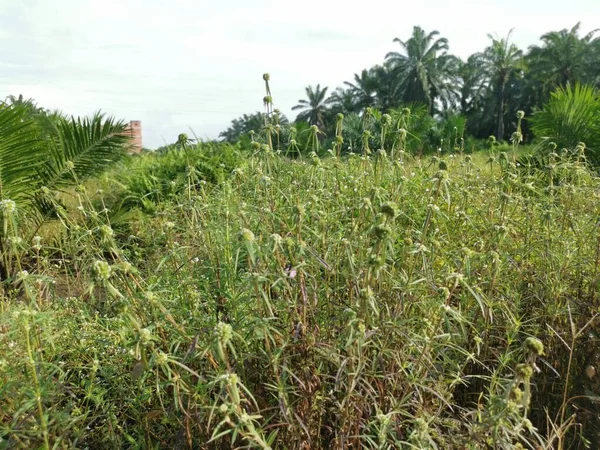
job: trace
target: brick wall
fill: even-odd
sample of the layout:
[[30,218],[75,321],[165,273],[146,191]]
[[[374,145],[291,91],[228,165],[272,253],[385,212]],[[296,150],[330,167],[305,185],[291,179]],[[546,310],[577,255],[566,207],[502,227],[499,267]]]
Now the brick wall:
[[142,148],[142,130],[141,121],[134,120],[129,122],[128,126],[126,128],[127,133],[132,137],[132,143],[131,141],[132,146],[130,151],[133,153],[137,153],[141,152]]

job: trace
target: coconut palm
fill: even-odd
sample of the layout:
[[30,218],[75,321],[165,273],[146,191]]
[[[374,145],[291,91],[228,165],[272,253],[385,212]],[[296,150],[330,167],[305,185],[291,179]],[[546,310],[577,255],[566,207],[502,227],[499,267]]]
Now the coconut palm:
[[506,38],[496,38],[491,35],[487,36],[492,40],[492,44],[485,49],[484,52],[476,54],[475,58],[479,60],[482,72],[486,78],[489,93],[495,98],[496,108],[496,137],[499,141],[504,138],[505,128],[505,112],[507,97],[507,87],[511,78],[521,71],[522,63],[522,51],[515,45],[510,42],[511,29]]
[[415,26],[411,37],[405,41],[395,37],[394,42],[399,43],[402,48],[402,52],[389,52],[385,58],[392,68],[397,88],[401,101],[405,103],[418,102],[428,105],[429,112],[433,112],[436,100],[441,99],[445,103],[449,103],[453,95],[453,90],[455,75],[458,68],[458,59],[448,53],[449,46],[446,38],[438,37],[440,33],[436,31],[426,33],[420,26]]
[[296,119],[298,121],[303,121],[307,122],[311,125],[317,125],[322,131],[325,127],[325,117],[328,105],[332,103],[331,97],[327,98],[327,93],[328,87],[321,88],[319,83],[315,88],[308,86],[305,89],[307,99],[302,99],[298,100],[298,104],[291,109],[294,110],[301,110]]

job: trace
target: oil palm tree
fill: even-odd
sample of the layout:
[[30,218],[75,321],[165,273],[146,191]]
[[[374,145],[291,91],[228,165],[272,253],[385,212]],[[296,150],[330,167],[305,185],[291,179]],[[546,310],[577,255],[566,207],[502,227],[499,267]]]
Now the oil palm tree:
[[333,113],[338,113],[349,114],[358,112],[362,109],[362,105],[360,104],[359,99],[350,89],[344,89],[343,87],[339,87],[329,96],[329,104]]
[[78,183],[87,177],[98,173],[125,155],[130,139],[126,132],[126,123],[97,113],[90,118],[77,118],[54,114],[50,116],[31,116],[28,105],[22,104],[9,105],[3,103],[0,107],[0,201],[11,200],[20,212],[43,219],[42,199],[47,195]]
[[552,89],[559,86],[564,86],[568,83],[573,84],[577,82],[587,83],[592,75],[592,67],[593,61],[590,57],[594,45],[599,42],[600,38],[594,38],[595,33],[599,30],[594,30],[579,38],[580,22],[569,30],[554,31],[541,35],[542,46],[531,46],[528,56],[530,63],[530,68],[541,75],[539,79],[544,80],[551,85]]
[[305,89],[307,99],[302,99],[298,100],[298,104],[291,109],[294,110],[301,110],[296,119],[298,121],[303,121],[307,122],[311,125],[317,125],[322,131],[325,127],[325,119],[327,108],[333,101],[331,97],[327,98],[328,87],[321,88],[319,83],[315,88],[308,86]]
[[440,98],[447,102],[452,96],[455,75],[458,68],[458,59],[452,55],[448,53],[449,47],[447,38],[440,37],[438,30],[427,33],[419,26],[414,26],[411,38],[405,41],[395,37],[394,42],[400,44],[402,52],[389,52],[385,58],[392,68],[398,92],[402,102],[418,102],[428,105],[429,111],[433,112],[436,100]]
[[354,74],[353,82],[345,81],[344,84],[347,87],[349,92],[355,97],[355,101],[358,109],[361,110],[367,107],[375,106],[377,99],[377,89],[380,81],[373,69],[363,69],[360,74]]
[[496,38],[491,35],[487,36],[493,41],[484,51],[475,55],[475,59],[479,61],[482,72],[486,78],[489,94],[494,97],[496,105],[496,138],[499,140],[503,139],[505,131],[505,124],[504,120],[507,97],[507,87],[512,77],[519,73],[522,67],[522,59],[523,53],[518,47],[510,42],[511,30],[508,34],[506,38]]

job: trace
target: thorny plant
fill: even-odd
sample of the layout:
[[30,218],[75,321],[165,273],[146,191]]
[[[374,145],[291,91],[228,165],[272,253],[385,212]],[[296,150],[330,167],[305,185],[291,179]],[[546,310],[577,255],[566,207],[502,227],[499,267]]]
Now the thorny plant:
[[[208,184],[192,169],[187,171],[178,194],[157,201],[154,212],[114,224],[105,193],[80,184],[73,193],[71,209],[57,201],[60,223],[30,238],[26,220],[8,199],[0,205],[4,229],[3,262],[18,275],[5,281],[0,313],[0,448],[333,448],[534,449],[597,448],[599,444],[597,322],[600,245],[597,211],[600,184],[582,162],[557,155],[550,173],[525,167],[503,153],[489,158],[457,152],[422,160],[405,152],[409,110],[395,123],[386,117],[381,126],[381,148],[373,153],[366,138],[361,153],[342,158],[338,145],[329,159],[314,154],[291,161],[277,152],[297,150],[294,132],[281,144],[269,81],[265,74],[267,123],[253,135],[251,153],[226,181]],[[343,120],[339,116],[335,142],[343,143]],[[318,132],[313,129],[308,151],[319,146]],[[513,141],[515,154],[521,139],[517,133]],[[372,115],[364,114],[365,125],[371,127]]]

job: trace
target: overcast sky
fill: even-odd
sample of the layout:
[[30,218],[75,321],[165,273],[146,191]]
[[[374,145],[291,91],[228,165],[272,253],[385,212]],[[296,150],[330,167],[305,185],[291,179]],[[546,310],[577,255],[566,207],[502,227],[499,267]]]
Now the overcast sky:
[[548,31],[569,28],[581,20],[584,33],[600,25],[600,0],[463,0],[451,2],[439,0],[419,2],[372,0],[307,0],[301,1],[219,0],[0,0],[0,99],[11,94],[35,98],[40,106],[59,109],[69,114],[82,115],[102,110],[124,120],[142,120],[144,146],[154,148],[174,141],[180,132],[190,133],[190,127],[201,138],[215,138],[235,117],[262,109],[264,90],[262,73],[270,72],[274,106],[293,119],[291,108],[304,94],[304,86],[320,83],[333,89],[362,69],[382,62],[386,52],[398,49],[392,38],[408,39],[414,25],[421,25],[427,32],[436,29],[449,39],[451,52],[463,58],[484,48],[489,42],[488,33],[504,36],[513,27],[513,40],[524,49],[538,42],[539,36]]

